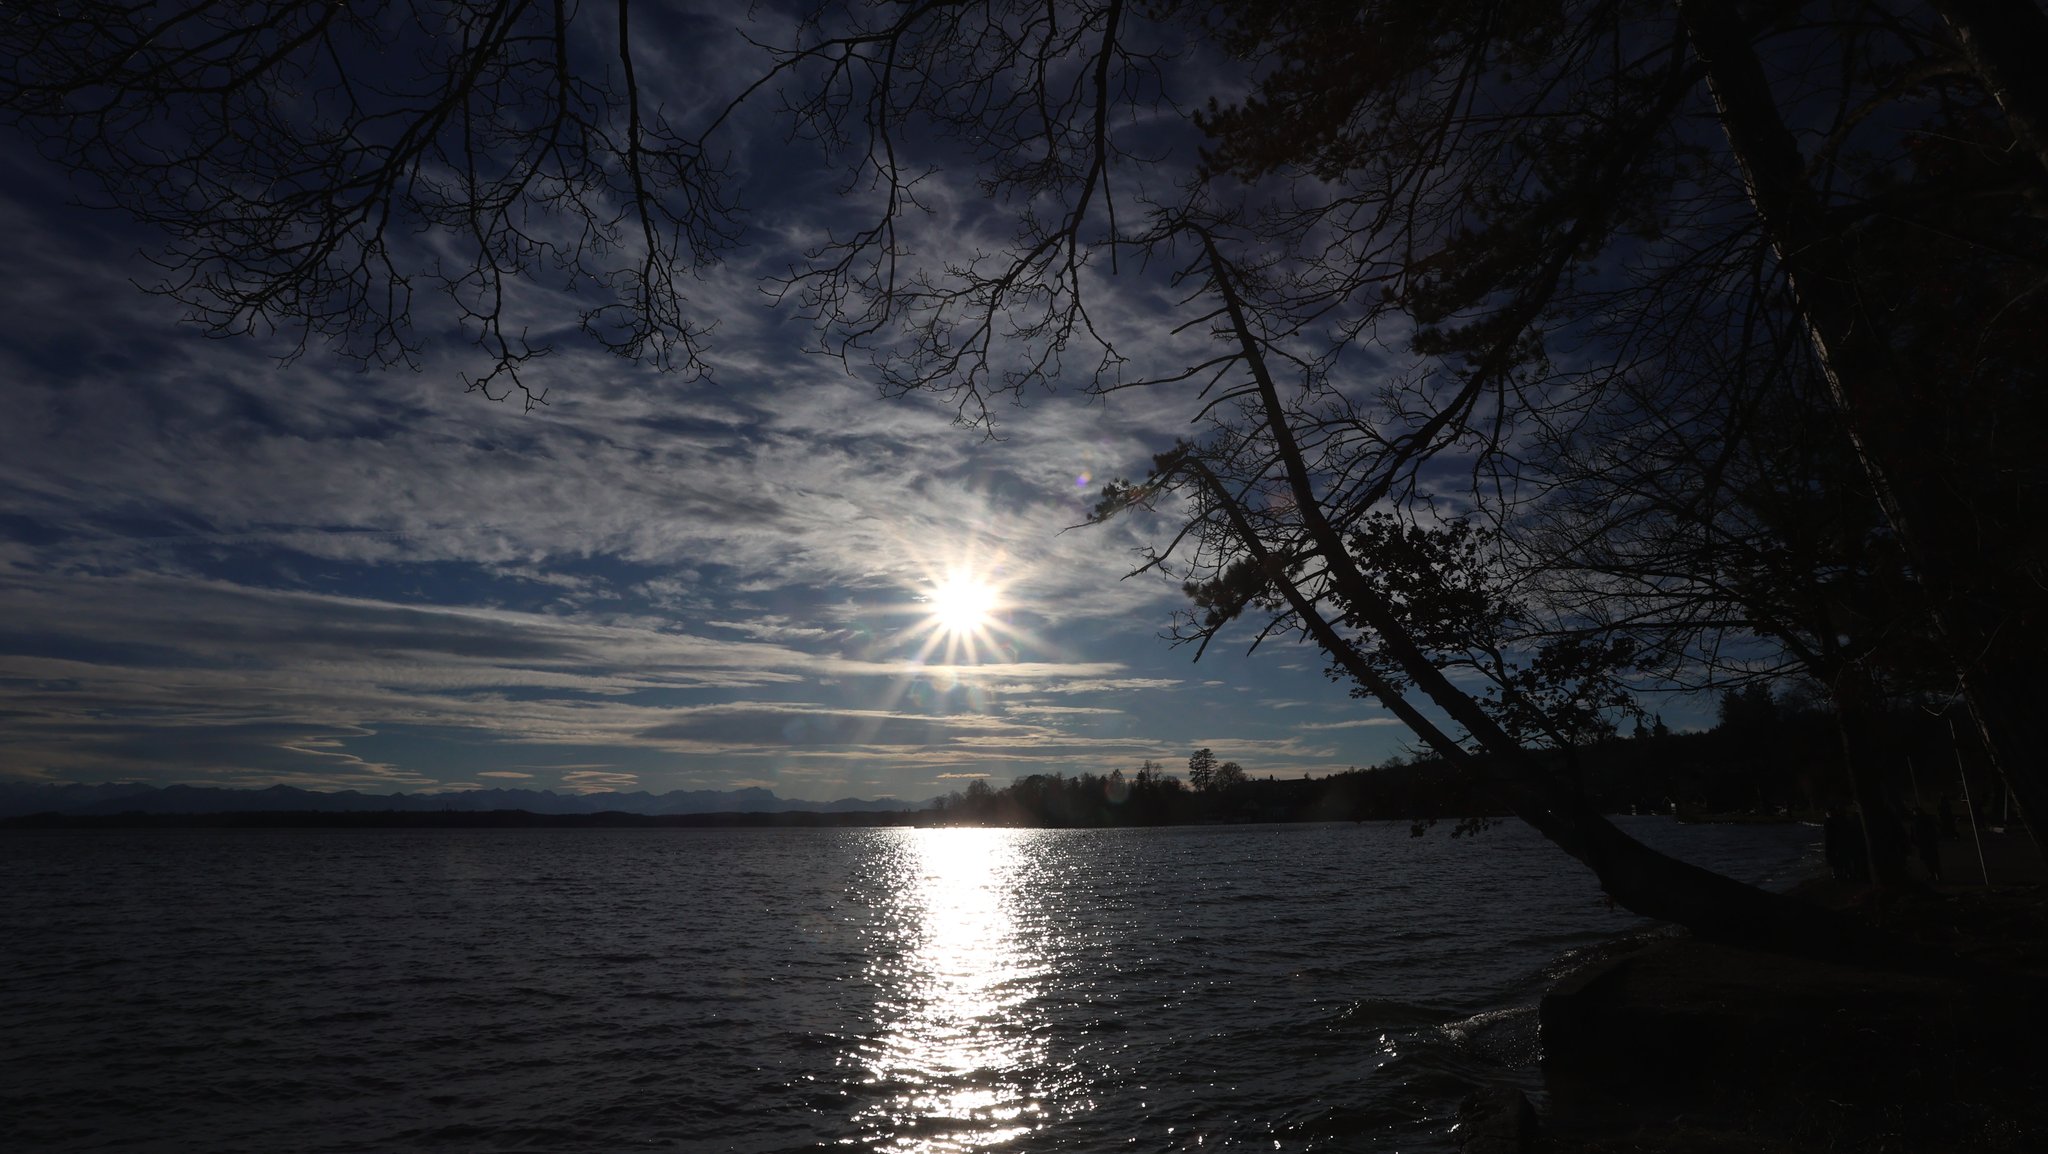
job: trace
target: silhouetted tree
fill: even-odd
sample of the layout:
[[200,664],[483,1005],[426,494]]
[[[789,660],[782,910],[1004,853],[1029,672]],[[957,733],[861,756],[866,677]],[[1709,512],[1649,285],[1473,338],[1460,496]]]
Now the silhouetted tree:
[[[1512,20],[1480,20],[1469,5],[1286,6],[1253,2],[1232,7],[1243,48],[1282,60],[1240,105],[1209,111],[1216,167],[1252,179],[1290,171],[1344,182],[1341,190],[1285,216],[1333,258],[1308,278],[1322,308],[1365,287],[1381,290],[1349,323],[1370,332],[1375,310],[1404,313],[1420,325],[1419,351],[1466,358],[1437,400],[1418,388],[1409,432],[1374,450],[1415,477],[1439,451],[1506,462],[1493,476],[1501,492],[1525,494],[1520,435],[1549,433],[1647,365],[1687,376],[1672,353],[1747,341],[1784,359],[1788,331],[1806,348],[1878,509],[1991,745],[2019,753],[2039,744],[2009,705],[2036,687],[2038,665],[2004,660],[1992,639],[2024,632],[2041,584],[1963,599],[2002,566],[1960,564],[1989,541],[2038,541],[2039,474],[2005,492],[2033,494],[2017,502],[1976,499],[1968,522],[1914,504],[1949,498],[1962,478],[1995,476],[1968,453],[1930,461],[1922,416],[1933,414],[1967,440],[2001,424],[1931,393],[1945,373],[1902,370],[1897,327],[1873,320],[1881,307],[1918,320],[1960,315],[1999,318],[2030,303],[2032,274],[2001,286],[2001,269],[2042,265],[2038,166],[2002,151],[2005,141],[2029,139],[2009,87],[1968,47],[1975,89],[1929,65],[1956,49],[1931,11],[1801,24],[1743,22],[1723,0],[1697,0],[1669,13],[1592,6],[1518,11]],[[1941,238],[1944,268],[1979,270],[1997,304],[1962,314],[1883,294],[1931,282],[1893,259],[1874,260],[1873,237]],[[1807,109],[1834,108],[1835,129],[1805,158],[1784,123]],[[1319,393],[1322,415],[1295,418],[1305,441],[1342,439],[1340,404]],[[1889,104],[1945,125],[1933,138],[1903,134],[1869,111]],[[1855,43],[1835,71],[1764,72],[1837,43]],[[1542,328],[1564,333],[1590,371],[1562,373],[1547,362]],[[1719,310],[1707,288],[1721,283],[1771,307]],[[1943,349],[1974,348],[2004,322],[1997,318],[1976,336],[1942,342]],[[1469,118],[1455,100],[1488,92],[1486,116]],[[1975,523],[1975,542],[1942,543],[1943,528]],[[1999,396],[2016,381],[2003,365],[1979,395]],[[1353,507],[1401,487],[1357,484]],[[1966,20],[1944,7],[1939,18],[1967,42]],[[1407,146],[1426,125],[1427,170]],[[1695,126],[1712,126],[1729,166],[1716,170],[1714,143]],[[1694,557],[1680,574],[1712,576],[1711,561]],[[1675,446],[1698,455],[1714,444],[1693,435]],[[1629,274],[1592,271],[1594,251]],[[1928,180],[1930,155],[1953,170]],[[2016,406],[2003,417],[2025,419],[2037,406]],[[2039,576],[2039,558],[2010,568]],[[2004,137],[1984,113],[2005,114]],[[2017,22],[2039,33],[2038,11]],[[1855,697],[1856,670],[1840,691]],[[1364,216],[1371,231],[1344,231]]]
[[1743,688],[1723,690],[1719,703],[1718,730],[1733,734],[1750,734],[1766,732],[1775,727],[1778,719],[1777,705],[1769,686],[1761,682],[1753,682]]

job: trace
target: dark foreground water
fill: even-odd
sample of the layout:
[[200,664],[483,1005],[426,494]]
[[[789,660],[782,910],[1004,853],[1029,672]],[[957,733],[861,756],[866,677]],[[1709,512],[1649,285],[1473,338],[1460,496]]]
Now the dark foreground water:
[[[124,831],[0,836],[0,1147],[9,1150],[918,1150],[1450,1150],[1456,1102],[1473,1083],[1523,1078],[1538,1055],[1532,1003],[1568,951],[1640,924],[1605,907],[1588,874],[1518,824],[1469,840],[1411,837],[1401,824],[1095,831],[953,830]],[[1800,827],[1687,827],[1633,818],[1638,835],[1749,879],[1784,878],[1810,867],[1815,831]]]

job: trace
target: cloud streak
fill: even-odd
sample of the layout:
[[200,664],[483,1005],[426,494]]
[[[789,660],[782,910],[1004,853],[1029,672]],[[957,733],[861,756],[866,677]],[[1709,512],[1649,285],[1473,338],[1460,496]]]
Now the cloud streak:
[[[1158,638],[1182,595],[1162,574],[1125,579],[1154,525],[1139,517],[1078,529],[1105,479],[1133,475],[1186,428],[1185,398],[1130,392],[1033,396],[996,441],[955,425],[953,409],[931,395],[886,400],[836,362],[805,355],[809,326],[758,304],[758,275],[787,256],[781,242],[819,221],[764,202],[764,243],[692,291],[719,325],[710,381],[689,382],[567,344],[545,362],[551,404],[532,414],[462,393],[460,342],[430,345],[417,372],[364,373],[317,350],[284,365],[279,342],[205,340],[178,326],[167,302],[134,292],[136,237],[112,219],[77,212],[30,176],[0,195],[0,222],[14,239],[0,297],[0,372],[10,384],[9,418],[0,428],[0,753],[13,773],[50,779],[421,789],[487,779],[566,789],[773,786],[792,796],[929,795],[959,777],[1091,771],[1183,758],[1194,731],[1235,734],[1246,755],[1324,771],[1366,759],[1379,721],[1342,720],[1314,661],[1293,672],[1218,651],[1196,673]],[[998,629],[967,658],[929,645],[918,595],[959,565],[1003,586]],[[1141,280],[1104,297],[1100,321],[1137,365],[1180,366],[1195,351],[1158,321],[1161,285]],[[997,220],[964,176],[939,174],[927,190],[978,228]],[[1285,720],[1232,692],[1254,668],[1264,697],[1310,703]],[[975,235],[933,222],[916,239],[961,246]],[[521,308],[560,310],[551,289],[525,285]]]

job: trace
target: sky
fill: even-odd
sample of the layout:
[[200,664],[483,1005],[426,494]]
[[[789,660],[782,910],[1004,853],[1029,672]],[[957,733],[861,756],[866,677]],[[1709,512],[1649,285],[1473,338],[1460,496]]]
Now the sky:
[[[1186,399],[1134,391],[1096,399],[1070,387],[1001,413],[997,434],[961,425],[942,397],[881,397],[874,382],[806,351],[811,329],[759,291],[759,275],[786,256],[775,237],[829,224],[830,196],[768,224],[769,235],[690,291],[717,326],[707,379],[691,380],[574,345],[545,363],[549,403],[532,411],[464,391],[475,351],[431,331],[418,367],[369,371],[318,346],[294,360],[289,335],[217,339],[182,321],[178,303],[141,291],[155,237],[116,215],[70,206],[76,188],[10,138],[0,220],[12,242],[0,296],[0,715],[0,774],[11,779],[424,792],[498,786],[575,791],[767,787],[789,798],[934,797],[981,778],[1136,769],[1148,757],[1177,769],[1200,746],[1261,776],[1321,775],[1378,761],[1405,747],[1406,730],[1326,679],[1314,649],[1277,638],[1248,655],[1249,633],[1212,647],[1199,663],[1160,639],[1183,595],[1157,573],[1126,579],[1141,546],[1164,537],[1165,519],[1081,526],[1105,479],[1134,475],[1187,428]],[[947,173],[927,185],[941,218],[976,213],[969,173]],[[980,595],[986,612],[945,613],[949,585]]]
[[[159,279],[144,255],[162,240],[114,214],[73,207],[79,189],[17,139],[1,138],[0,222],[13,242],[0,288],[0,382],[0,777],[34,781],[120,781],[419,792],[502,786],[568,791],[769,788],[788,798],[936,797],[978,778],[1136,769],[1147,758],[1177,770],[1201,746],[1259,776],[1324,775],[1407,751],[1411,737],[1386,712],[1326,678],[1317,651],[1291,638],[1228,634],[1199,660],[1161,638],[1185,600],[1173,578],[1129,571],[1175,527],[1171,509],[1083,526],[1105,480],[1134,476],[1189,429],[1198,402],[1183,389],[1030,392],[990,430],[963,425],[939,395],[882,396],[871,376],[810,352],[814,329],[761,290],[801,247],[847,219],[831,173],[778,145],[785,132],[768,121],[738,124],[733,160],[753,213],[747,243],[688,290],[711,334],[706,378],[664,372],[567,340],[535,372],[549,403],[533,410],[464,390],[479,355],[424,310],[418,365],[370,371],[317,344],[298,358],[289,333],[217,339],[181,320],[181,305],[136,287]],[[976,188],[973,164],[935,153],[905,240],[928,255],[1001,246],[1005,217]],[[1132,270],[1100,297],[1099,317],[1143,371],[1181,364],[1157,270]],[[701,21],[639,61],[644,81],[688,94],[744,66],[731,29]],[[1122,128],[1163,158],[1127,174],[1126,201],[1185,169],[1188,142],[1136,121]],[[530,284],[524,307],[560,328],[576,304]]]

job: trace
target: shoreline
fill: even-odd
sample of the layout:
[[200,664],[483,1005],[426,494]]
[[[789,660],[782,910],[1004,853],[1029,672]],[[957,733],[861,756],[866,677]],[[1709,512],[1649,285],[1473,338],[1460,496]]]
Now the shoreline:
[[[1619,935],[1555,982],[1539,1001],[1540,1091],[1533,1097],[1509,1086],[1486,1087],[1468,1098],[1457,1131],[1466,1154],[1704,1154],[1708,1152],[2048,1150],[2048,1103],[2038,1091],[2038,1044],[2048,1026],[2048,913],[2048,871],[2025,837],[2007,834],[1987,848],[1986,863],[1998,885],[1951,881],[1887,893],[1822,877],[1794,883],[1790,892],[2009,975],[1998,990],[1971,980],[1801,959],[1716,945],[1658,926]],[[1977,874],[1974,849],[1964,870],[1960,842],[1949,873]]]

